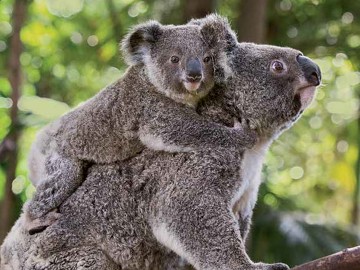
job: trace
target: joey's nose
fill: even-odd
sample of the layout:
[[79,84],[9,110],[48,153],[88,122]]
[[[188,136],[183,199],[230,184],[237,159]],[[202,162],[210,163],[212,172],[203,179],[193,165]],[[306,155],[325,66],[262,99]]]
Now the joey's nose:
[[302,70],[307,81],[315,86],[319,85],[321,81],[321,72],[319,66],[315,63],[309,58],[302,55],[298,55],[297,57],[297,61],[299,64]]
[[202,67],[200,62],[199,59],[195,58],[192,58],[188,60],[186,64],[186,79],[191,82],[199,82],[202,78]]

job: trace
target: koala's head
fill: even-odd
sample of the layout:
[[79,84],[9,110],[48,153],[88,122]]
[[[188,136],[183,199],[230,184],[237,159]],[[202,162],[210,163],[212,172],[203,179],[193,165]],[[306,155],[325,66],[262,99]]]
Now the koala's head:
[[[157,90],[178,102],[195,106],[199,99],[207,95],[214,84],[213,55],[212,56],[216,42],[210,42],[218,35],[211,25],[206,23],[201,26],[195,24],[179,26],[169,25],[162,25],[154,20],[137,26],[123,39],[122,48],[126,60],[128,64],[133,65],[143,64],[151,81],[155,86]],[[203,37],[206,32],[207,40]]]
[[[205,100],[203,104],[221,101],[222,112],[220,117],[215,107],[206,105],[199,110],[208,110],[209,115],[230,125],[230,117],[235,117],[241,121],[246,121],[250,127],[259,131],[260,136],[269,137],[276,136],[283,130],[291,126],[308,106],[314,97],[316,86],[320,84],[321,76],[319,67],[312,61],[297,50],[288,48],[266,45],[260,45],[249,43],[238,43],[234,34],[225,18],[215,14],[211,14],[202,19],[194,20],[189,22],[200,26],[209,25],[219,33],[214,52],[214,60],[215,80],[222,87],[216,87],[210,96]],[[207,30],[203,35],[205,39],[212,39],[206,35],[212,32]]]
[[228,65],[233,72],[232,76],[223,82],[226,86],[224,95],[225,103],[229,105],[229,108],[236,117],[244,119],[249,123],[250,127],[257,129],[261,135],[268,136],[276,136],[283,130],[290,127],[299,117],[311,102],[314,96],[316,86],[320,85],[321,73],[319,68],[313,61],[306,57],[299,51],[294,49],[267,45],[260,45],[248,43],[239,43],[228,57]]

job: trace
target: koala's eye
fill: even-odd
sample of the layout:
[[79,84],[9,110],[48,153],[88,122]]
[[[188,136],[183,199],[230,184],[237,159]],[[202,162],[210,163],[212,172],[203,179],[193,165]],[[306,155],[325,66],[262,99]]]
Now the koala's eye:
[[178,63],[180,61],[179,57],[175,56],[171,56],[170,60],[171,60],[172,63]]
[[211,58],[212,57],[208,56],[204,58],[203,61],[204,63],[208,63],[211,59]]
[[276,60],[272,62],[271,65],[271,69],[276,72],[279,73],[283,72],[285,69],[284,64],[280,61]]

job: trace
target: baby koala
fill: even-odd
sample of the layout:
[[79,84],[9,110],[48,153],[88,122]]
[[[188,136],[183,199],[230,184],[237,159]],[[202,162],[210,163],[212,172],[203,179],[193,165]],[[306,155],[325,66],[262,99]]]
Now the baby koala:
[[[214,84],[213,56],[218,48],[217,44],[229,36],[229,31],[217,31],[216,23],[206,23],[202,25],[164,26],[152,20],[134,28],[123,40],[122,47],[127,62],[131,65],[121,79],[107,87],[85,103],[44,128],[37,137],[31,149],[29,159],[30,177],[37,189],[34,197],[26,207],[26,226],[31,234],[43,230],[57,219],[59,214],[54,210],[70,196],[83,181],[87,165],[93,163],[111,163],[129,158],[141,151],[146,146],[152,149],[173,152],[185,152],[199,149],[221,147],[225,148],[238,147],[251,148],[257,140],[256,132],[241,126],[225,126],[209,121],[196,113],[195,108],[199,100],[208,94]],[[231,30],[231,40],[236,44],[236,38]]]

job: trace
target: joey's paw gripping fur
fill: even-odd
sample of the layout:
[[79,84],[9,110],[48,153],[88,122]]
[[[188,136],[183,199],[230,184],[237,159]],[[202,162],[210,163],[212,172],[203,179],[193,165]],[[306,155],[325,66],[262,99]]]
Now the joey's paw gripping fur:
[[55,223],[59,218],[62,215],[55,209],[53,210],[40,218],[32,219],[31,219],[27,212],[26,214],[25,223],[26,230],[30,233],[28,234],[32,235],[43,231],[48,227]]

